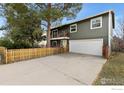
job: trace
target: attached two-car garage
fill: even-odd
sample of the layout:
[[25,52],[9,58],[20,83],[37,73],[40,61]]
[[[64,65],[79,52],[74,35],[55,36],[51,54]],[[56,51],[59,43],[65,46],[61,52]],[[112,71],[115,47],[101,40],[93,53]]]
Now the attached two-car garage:
[[102,56],[103,41],[103,39],[82,39],[78,40],[69,40],[69,52],[77,53],[84,54],[88,54],[93,55]]

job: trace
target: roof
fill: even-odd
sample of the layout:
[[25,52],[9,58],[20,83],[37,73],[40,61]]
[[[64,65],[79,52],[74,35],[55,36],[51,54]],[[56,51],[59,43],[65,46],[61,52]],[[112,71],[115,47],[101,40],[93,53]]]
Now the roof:
[[76,23],[90,19],[96,17],[109,13],[112,13],[113,17],[112,16],[113,20],[112,18],[113,22],[113,29],[114,27],[114,23],[115,25],[114,18],[114,12],[112,10],[108,10],[108,11],[103,12],[96,15],[90,16],[78,21],[73,22],[66,24],[55,27],[51,28],[53,29],[65,26]]

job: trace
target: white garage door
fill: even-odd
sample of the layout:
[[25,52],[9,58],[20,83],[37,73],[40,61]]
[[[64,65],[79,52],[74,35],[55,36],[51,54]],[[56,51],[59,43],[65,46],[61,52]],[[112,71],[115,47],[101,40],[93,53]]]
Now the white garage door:
[[82,39],[80,40],[70,40],[69,43],[69,52],[78,53],[84,54],[88,54],[102,56],[102,51],[103,43],[103,39]]

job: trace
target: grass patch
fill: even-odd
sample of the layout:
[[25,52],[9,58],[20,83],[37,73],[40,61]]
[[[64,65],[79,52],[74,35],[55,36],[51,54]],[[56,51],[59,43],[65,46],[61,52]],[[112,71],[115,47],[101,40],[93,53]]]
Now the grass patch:
[[94,85],[124,85],[124,53],[112,53],[112,55],[109,59],[104,65],[100,73],[99,74],[98,78],[95,80]]

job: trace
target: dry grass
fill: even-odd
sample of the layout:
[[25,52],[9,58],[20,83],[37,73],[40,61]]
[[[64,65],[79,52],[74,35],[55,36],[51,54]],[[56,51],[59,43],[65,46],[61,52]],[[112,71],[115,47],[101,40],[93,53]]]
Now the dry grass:
[[94,83],[96,85],[124,85],[124,53],[113,53],[109,60],[107,61],[103,67],[101,72],[100,73],[98,77]]

